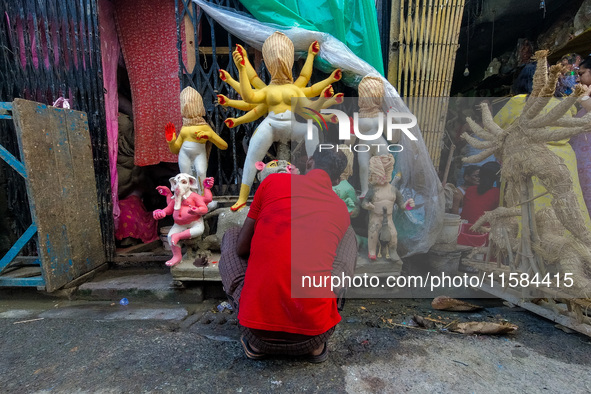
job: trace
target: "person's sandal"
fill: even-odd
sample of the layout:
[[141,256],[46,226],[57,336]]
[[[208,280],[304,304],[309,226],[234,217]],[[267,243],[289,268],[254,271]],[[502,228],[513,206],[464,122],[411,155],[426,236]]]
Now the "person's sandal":
[[267,358],[267,354],[261,352],[255,351],[251,348],[246,338],[245,338],[243,334],[240,339],[244,352],[247,358],[253,360],[262,360],[266,358]]
[[317,355],[315,355],[309,354],[305,356],[305,360],[311,363],[321,363],[325,362],[328,358],[328,347],[326,342],[325,341],[324,346],[324,347],[321,353]]

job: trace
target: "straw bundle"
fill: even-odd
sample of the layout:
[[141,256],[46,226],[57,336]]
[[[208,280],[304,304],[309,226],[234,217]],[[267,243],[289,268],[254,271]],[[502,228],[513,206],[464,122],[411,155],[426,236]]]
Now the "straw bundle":
[[347,165],[342,173],[340,177],[340,180],[348,180],[349,177],[353,174],[353,170],[354,154],[351,150],[348,150],[348,146],[346,145],[339,145],[340,150],[344,153],[347,159]]
[[394,166],[395,161],[393,155],[381,155],[379,156],[374,156],[370,159],[369,168],[369,184],[374,185],[383,185],[391,180],[386,177],[391,176]]
[[538,227],[540,238],[540,242],[533,245],[533,250],[542,257],[547,264],[558,264],[562,273],[567,273],[572,274],[575,288],[582,290],[591,291],[591,250],[585,245],[579,242],[567,234],[565,229],[558,219],[553,209],[546,208],[536,213],[536,220]]
[[207,124],[203,117],[205,114],[205,110],[201,95],[193,87],[187,87],[182,90],[180,95],[181,111],[183,118],[183,126],[193,126]]
[[275,32],[265,40],[262,49],[263,58],[266,66],[271,75],[271,83],[276,85],[293,83],[292,70],[294,62],[294,46],[292,41],[284,34],[279,32]]
[[361,80],[358,87],[359,99],[359,116],[362,118],[370,118],[375,117],[382,112],[382,105],[384,94],[384,85],[382,79],[377,77],[367,76]]
[[484,225],[490,223],[489,238],[490,252],[497,257],[497,262],[509,257],[509,262],[512,263],[513,255],[517,250],[518,244],[518,227],[517,217],[521,215],[520,208],[513,208],[499,207],[493,211],[489,211],[477,220],[471,228],[472,231],[481,232],[486,232]]
[[[503,163],[502,176],[507,182],[507,202],[513,206],[524,203],[530,199],[531,190],[528,185],[532,176],[536,176],[549,193],[553,196],[552,205],[557,217],[564,227],[582,242],[591,245],[591,234],[585,225],[574,191],[570,174],[562,159],[549,150],[545,143],[549,141],[561,140],[586,131],[591,131],[591,123],[587,117],[578,119],[566,119],[565,114],[577,97],[584,93],[584,89],[578,85],[573,95],[543,115],[542,111],[551,98],[548,93],[555,90],[556,76],[560,70],[554,67],[550,67],[550,76],[547,76],[546,51],[538,51],[535,56],[538,60],[532,95],[528,100],[521,115],[509,126],[504,130],[494,123],[489,107],[485,104],[481,105],[484,127],[479,126],[468,117],[467,121],[475,133],[486,141],[478,142],[465,133],[461,136],[471,144],[486,149],[477,155],[465,158],[464,162],[477,162],[494,153]],[[524,206],[522,210],[523,229],[535,232],[535,219],[527,213],[528,208]],[[567,123],[571,127],[564,127]],[[530,221],[533,225],[530,229]]]

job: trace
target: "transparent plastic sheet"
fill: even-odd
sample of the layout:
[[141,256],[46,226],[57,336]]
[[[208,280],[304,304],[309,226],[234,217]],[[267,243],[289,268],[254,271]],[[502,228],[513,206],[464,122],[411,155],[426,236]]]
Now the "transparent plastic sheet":
[[[444,208],[443,188],[435,170],[418,126],[409,129],[418,140],[413,141],[403,133],[400,144],[404,146],[404,152],[396,154],[395,173],[401,172],[402,178],[397,185],[404,197],[416,199],[417,208],[411,211],[396,213],[393,218],[398,232],[399,252],[401,257],[427,252],[434,243],[442,227]],[[213,5],[201,0],[192,0],[198,5],[222,27],[254,48],[261,50],[265,40],[277,30],[285,34],[293,41],[297,56],[306,56],[310,43],[318,40],[321,49],[317,56],[332,68],[324,71],[329,72],[338,67],[343,71],[345,84],[357,86],[363,77],[371,75],[382,79],[385,87],[384,102],[384,112],[391,111],[402,113],[410,112],[394,87],[369,64],[357,56],[344,44],[329,34],[311,31],[295,27],[287,29],[281,26],[262,23],[246,15],[224,7]]]

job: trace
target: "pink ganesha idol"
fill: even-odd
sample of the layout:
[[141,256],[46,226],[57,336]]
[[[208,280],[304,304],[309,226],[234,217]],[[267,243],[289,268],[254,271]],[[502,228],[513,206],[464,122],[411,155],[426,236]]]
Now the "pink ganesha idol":
[[161,219],[169,215],[173,215],[174,223],[168,234],[168,241],[173,253],[173,257],[164,264],[171,267],[179,263],[182,259],[182,253],[178,241],[197,237],[202,235],[204,231],[204,226],[203,217],[208,211],[207,204],[213,200],[212,194],[210,190],[214,183],[214,177],[205,178],[204,183],[204,196],[197,193],[199,186],[196,178],[186,173],[181,173],[170,179],[171,189],[165,186],[158,186],[157,189],[160,194],[166,196],[167,200],[167,207],[163,209],[158,209],[153,212],[154,219]]

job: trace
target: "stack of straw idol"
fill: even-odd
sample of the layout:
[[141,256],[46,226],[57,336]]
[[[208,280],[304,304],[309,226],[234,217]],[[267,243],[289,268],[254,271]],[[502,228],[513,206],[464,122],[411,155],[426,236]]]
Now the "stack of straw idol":
[[[547,51],[538,51],[535,56],[537,63],[532,92],[521,114],[511,125],[504,129],[494,122],[488,105],[482,103],[483,128],[468,117],[469,125],[480,140],[464,133],[463,138],[474,147],[483,151],[479,154],[465,158],[465,162],[476,163],[494,154],[502,164],[501,179],[506,182],[505,197],[507,207],[501,207],[486,213],[473,226],[472,230],[482,230],[485,223],[490,223],[490,244],[500,261],[507,258],[512,268],[522,272],[543,273],[553,271],[573,274],[574,286],[579,289],[589,289],[591,284],[591,234],[584,221],[573,187],[573,181],[563,160],[547,148],[546,142],[567,139],[578,134],[591,131],[591,114],[581,118],[571,118],[567,113],[586,89],[578,84],[573,93],[549,110],[544,110],[554,96],[555,87],[561,71],[561,66],[557,65],[548,68],[546,59]],[[541,195],[533,196],[532,177],[536,177],[552,197],[552,207],[533,214],[532,202]],[[520,231],[517,216],[521,216]]]

